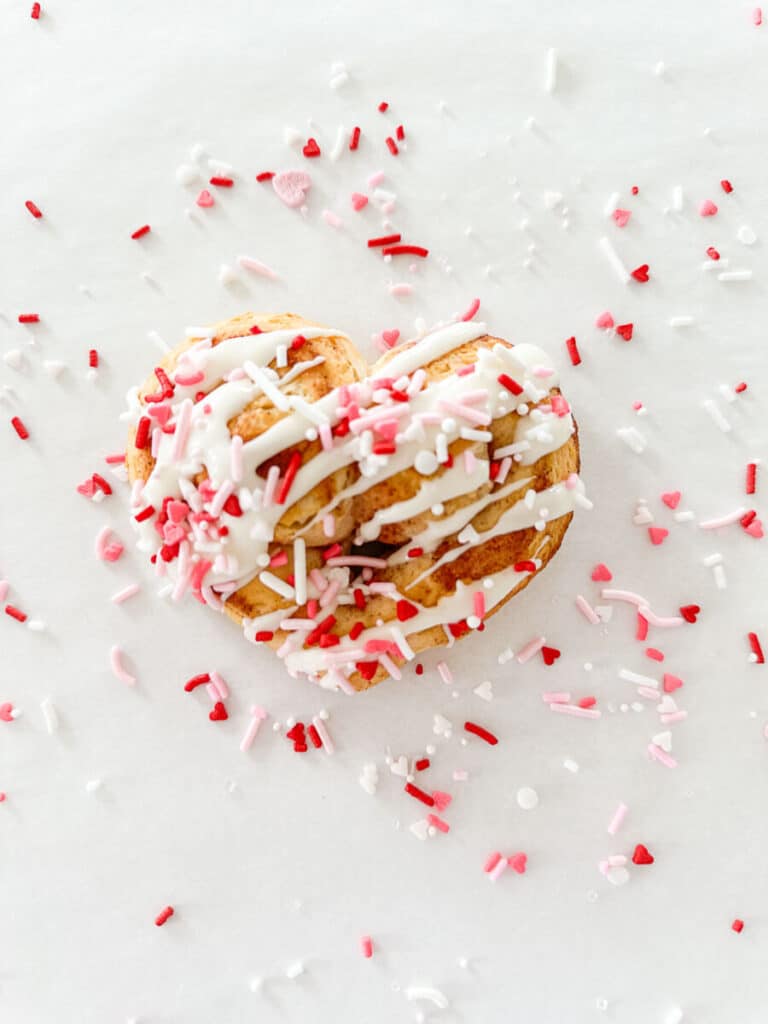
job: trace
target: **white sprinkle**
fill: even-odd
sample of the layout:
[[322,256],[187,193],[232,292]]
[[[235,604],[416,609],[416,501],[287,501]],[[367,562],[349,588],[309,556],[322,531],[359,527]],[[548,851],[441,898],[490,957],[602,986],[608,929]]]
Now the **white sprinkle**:
[[47,731],[50,736],[58,730],[58,715],[55,707],[49,697],[45,698],[40,705],[44,718]]
[[18,349],[12,349],[3,354],[3,359],[6,364],[13,369],[18,370],[23,366],[24,360],[23,353]]
[[719,409],[713,400],[707,399],[702,402],[702,406],[722,432],[726,433],[731,431],[731,425]]
[[607,827],[607,832],[611,835],[615,835],[625,820],[628,809],[627,805],[622,802],[620,802],[616,809],[616,810]]
[[569,758],[564,760],[563,765],[568,771],[574,774],[578,773],[579,769],[579,764],[574,760]]
[[256,993],[262,989],[264,980],[261,976],[254,976],[249,983],[249,987],[251,992]]
[[304,142],[304,134],[292,126],[288,125],[285,125],[283,131],[283,140],[288,145],[293,145]]
[[723,559],[722,555],[719,553],[714,553],[708,556],[707,556],[702,559],[704,566],[711,568],[722,563]]
[[234,268],[227,264],[222,264],[219,269],[218,274],[218,279],[221,284],[227,286],[237,281],[237,274]]
[[101,788],[102,784],[102,780],[98,778],[93,778],[95,779],[88,780],[85,785],[86,792],[90,794],[97,792]]
[[684,195],[682,186],[678,185],[672,189],[672,209],[676,212],[681,212],[683,208],[683,203]]
[[306,544],[303,538],[297,537],[294,541],[294,549],[293,570],[295,581],[295,601],[300,606],[306,603],[307,597],[306,562]]
[[630,274],[611,242],[606,236],[602,236],[599,240],[598,244],[600,249],[615,272],[621,281],[626,284],[630,281]]
[[555,90],[557,83],[558,61],[558,53],[556,49],[551,48],[547,51],[546,58],[545,81],[545,91],[551,95]]
[[642,433],[633,426],[628,428],[621,428],[617,429],[616,434],[631,450],[637,454],[642,454],[647,447],[647,443],[646,439]]
[[406,997],[409,1001],[420,1000],[426,1000],[432,1003],[440,1009],[447,1009],[450,1005],[449,1001],[445,995],[439,990],[433,987],[425,985],[409,985],[405,990]]
[[536,808],[539,802],[539,797],[535,789],[528,787],[521,787],[517,792],[516,798],[519,806],[525,810],[530,810]]
[[663,61],[659,61],[654,65],[653,72],[655,76],[660,78],[664,76],[666,70],[666,66]]
[[344,126],[341,123],[338,127],[335,141],[329,153],[330,161],[335,162],[338,160],[345,148],[346,140],[346,135]]
[[675,512],[673,517],[676,522],[680,523],[687,522],[691,521],[695,519],[695,515],[693,511],[687,510]]
[[620,194],[617,192],[613,192],[609,197],[603,209],[604,215],[610,218],[618,207],[620,202]]
[[737,270],[731,270],[719,273],[718,276],[718,280],[725,282],[742,282],[752,280],[753,276],[752,270],[746,269],[739,269]]
[[674,328],[687,327],[692,325],[696,322],[694,316],[684,315],[677,315],[679,316],[674,316],[669,319],[669,325]]
[[713,572],[716,588],[722,590],[727,588],[727,580],[724,567],[719,564],[714,566]]
[[272,573],[267,571],[263,571],[259,575],[260,582],[273,591],[287,600],[294,601],[295,592],[293,587]]
[[737,236],[738,240],[743,244],[749,246],[754,244],[757,240],[757,236],[753,229],[747,225],[743,225],[738,229]]
[[658,688],[658,681],[651,677],[622,668],[618,672],[619,677],[623,680],[637,684],[653,688]]
[[66,364],[57,360],[45,360],[43,363],[44,370],[52,377],[58,377],[66,368]]
[[491,701],[493,698],[493,690],[491,681],[485,680],[473,690],[475,695],[486,701]]
[[666,1014],[664,1020],[664,1024],[681,1024],[684,1018],[684,1013],[681,1007],[675,1006],[669,1009]]
[[175,171],[176,180],[180,185],[185,186],[192,184],[199,179],[199,171],[195,166],[188,164],[181,164]]
[[297,961],[285,968],[285,975],[288,979],[293,980],[297,978],[303,974],[305,969],[302,961]]

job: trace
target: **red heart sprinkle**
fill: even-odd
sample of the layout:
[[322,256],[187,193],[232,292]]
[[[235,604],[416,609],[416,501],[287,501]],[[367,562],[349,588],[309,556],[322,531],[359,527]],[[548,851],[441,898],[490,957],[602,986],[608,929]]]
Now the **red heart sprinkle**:
[[404,599],[402,599],[397,601],[396,610],[398,621],[406,621],[418,614],[418,608],[410,602]]
[[631,272],[631,276],[637,281],[643,283],[649,280],[649,264],[642,264],[636,268]]
[[214,705],[213,709],[209,712],[209,719],[212,721],[220,721],[228,719],[228,715],[225,706],[222,701],[217,701]]
[[666,492],[661,495],[662,502],[668,507],[673,510],[677,508],[681,498],[681,491],[675,491],[673,492]]
[[321,152],[320,148],[317,142],[314,138],[309,138],[302,151],[304,156],[307,158],[315,158],[320,156]]
[[642,844],[637,844],[633,853],[632,858],[633,863],[640,865],[646,865],[654,863],[654,858],[648,850],[646,846]]
[[631,340],[633,335],[633,324],[631,323],[617,325],[615,329],[617,334],[618,334],[626,341]]
[[541,652],[545,665],[550,666],[561,656],[561,651],[553,647],[543,646]]
[[666,693],[671,693],[683,686],[683,680],[676,676],[669,673],[664,673],[663,678],[663,688]]
[[605,564],[599,563],[594,568],[591,575],[591,579],[596,582],[601,581],[611,581],[613,577],[611,572]]
[[356,663],[356,669],[367,681],[371,680],[376,672],[378,667],[378,662],[374,661],[360,661]]
[[688,623],[694,623],[697,621],[697,617],[701,610],[700,606],[694,604],[690,605],[682,606],[679,609],[681,615]]
[[520,852],[512,855],[508,858],[508,864],[517,874],[524,874],[527,866],[527,854]]
[[662,527],[648,527],[648,532],[651,542],[655,545],[661,545],[670,532]]

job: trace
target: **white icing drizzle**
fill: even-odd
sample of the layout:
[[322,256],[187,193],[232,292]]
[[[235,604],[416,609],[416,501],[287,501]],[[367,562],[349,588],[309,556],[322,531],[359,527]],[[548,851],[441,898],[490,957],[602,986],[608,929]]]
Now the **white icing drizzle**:
[[[432,511],[426,527],[387,559],[392,566],[406,562],[411,547],[432,553],[445,538],[457,533],[459,542],[413,581],[409,589],[477,545],[505,533],[534,527],[543,533],[547,523],[589,504],[576,476],[537,493],[531,487],[482,534],[470,525],[479,512],[534,482],[530,475],[491,488],[491,463],[470,448],[456,457],[452,466],[432,476],[455,440],[490,441],[489,424],[512,411],[520,411],[512,444],[489,454],[527,467],[567,443],[575,428],[565,399],[546,399],[558,380],[543,351],[531,345],[480,347],[472,370],[429,382],[422,367],[487,333],[484,324],[459,322],[438,329],[396,352],[374,378],[336,389],[313,403],[284,391],[286,384],[323,362],[323,356],[297,362],[280,377],[269,363],[285,368],[287,350],[298,334],[309,340],[342,334],[304,326],[230,338],[215,345],[205,336],[182,354],[172,373],[174,392],[150,407],[129,392],[129,416],[135,424],[141,416],[152,416],[153,469],[145,484],[134,487],[132,502],[136,515],[151,506],[155,511],[137,524],[140,548],[157,554],[156,571],[171,578],[175,600],[191,588],[213,606],[256,577],[290,605],[242,623],[248,639],[276,631],[300,609],[291,586],[269,571],[276,527],[285,511],[338,470],[356,466],[360,475],[294,533],[301,537],[346,501],[414,466],[421,475],[419,490],[411,497],[376,511],[370,521],[358,524],[358,540],[375,540],[383,527]],[[492,610],[530,574],[511,567],[445,596],[433,607],[419,606],[407,623],[378,625],[328,648],[303,645],[314,625],[292,628],[280,652],[290,673],[329,674],[337,681],[353,669],[355,661],[412,655],[406,636],[428,628],[470,619],[481,589],[486,610]],[[309,577],[300,581],[301,596],[321,603],[316,622],[353,600],[350,585],[372,594],[378,592],[346,568],[338,570],[326,596]],[[274,466],[265,480],[256,470],[285,450],[320,436],[321,450],[296,470],[284,504],[274,500],[279,474]],[[227,424],[260,395],[286,414],[253,439],[234,443]],[[482,490],[481,496],[444,516],[445,503]],[[347,417],[347,435],[333,437],[331,429]],[[516,385],[512,390],[499,382],[502,376]],[[204,472],[208,479],[196,486],[195,479]]]

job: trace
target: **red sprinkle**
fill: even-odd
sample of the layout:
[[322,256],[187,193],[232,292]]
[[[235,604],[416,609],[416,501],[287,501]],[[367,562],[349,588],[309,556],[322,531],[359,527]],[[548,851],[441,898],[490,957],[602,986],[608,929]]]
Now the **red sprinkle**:
[[95,349],[90,349],[89,352],[88,359],[89,367],[93,368],[97,368],[99,364],[99,360],[98,351]]
[[414,245],[394,245],[383,248],[383,256],[408,255],[412,255],[424,258],[428,256],[429,250],[423,247]]
[[312,723],[307,729],[307,734],[310,740],[315,748],[319,748],[322,746],[322,742],[315,726]]
[[260,183],[271,180],[275,176],[275,172],[270,171],[261,172],[256,175],[256,181]]
[[577,366],[581,364],[581,358],[575,337],[573,336],[566,340],[565,344],[571,361],[574,366]]
[[41,11],[41,6],[39,2],[35,2],[32,6],[30,16],[34,20],[39,20]]
[[423,547],[415,547],[408,550],[407,554],[409,558],[413,558],[420,557],[423,553]]
[[378,110],[383,113],[387,111],[389,107],[388,101],[381,101],[378,106]]
[[336,542],[322,551],[324,561],[327,561],[331,558],[336,557],[341,554],[343,550],[338,542]]
[[313,138],[309,138],[302,151],[304,156],[307,158],[316,158],[321,155],[321,151],[317,141]]
[[350,141],[349,145],[349,149],[353,151],[357,150],[359,145],[361,130],[357,125],[353,130]]
[[40,219],[43,215],[41,211],[33,201],[29,200],[25,201],[25,206],[32,216],[36,219]]
[[435,806],[435,801],[433,797],[411,783],[406,783],[404,790],[409,794],[429,807]]
[[366,604],[365,600],[365,596],[360,588],[354,588],[353,593],[354,601],[357,608],[361,611],[365,609]]
[[726,179],[722,179],[720,183],[722,190],[727,194],[733,193],[733,187],[730,181]]
[[22,611],[11,604],[5,606],[5,613],[21,623],[26,621],[28,616]]
[[741,933],[744,927],[744,922],[740,919],[734,919],[731,925],[732,930],[737,933]]
[[18,318],[18,322],[22,324],[26,324],[37,323],[40,321],[40,316],[36,313],[27,313],[23,314],[19,314]]
[[663,662],[665,657],[663,653],[659,649],[648,647],[645,652],[646,656],[651,659],[659,662]]
[[402,622],[412,618],[418,614],[418,608],[410,602],[404,599],[402,599],[397,601],[396,610],[398,620]]
[[140,512],[134,516],[135,521],[142,522],[148,519],[155,514],[155,509],[153,505],[149,505]]
[[206,673],[199,674],[191,678],[185,683],[184,688],[185,692],[191,692],[198,687],[206,684],[210,682],[210,674],[206,672]]
[[403,125],[398,125],[396,131],[396,137],[398,141],[403,141],[405,138],[405,133]]
[[97,473],[92,474],[92,482],[103,492],[105,496],[110,496],[113,492],[111,487],[104,477]]
[[399,150],[395,141],[391,136],[386,138],[386,144],[392,155],[398,155]]
[[131,239],[138,239],[149,233],[151,229],[150,225],[145,224],[134,231],[131,235]]
[[764,664],[765,660],[762,648],[758,637],[756,633],[752,632],[747,634],[751,650],[755,657],[755,664]]
[[477,724],[467,720],[464,724],[464,730],[475,735],[482,739],[490,745],[496,745],[498,742],[498,738],[490,732]]
[[278,489],[275,499],[275,503],[282,506],[285,502],[291,487],[300,467],[303,458],[299,452],[294,451],[291,456],[287,469]]
[[523,393],[524,388],[505,373],[500,373],[497,379],[499,383],[514,395],[517,396]]
[[174,908],[167,905],[155,919],[156,926],[161,927],[174,915]]
[[756,479],[757,463],[748,463],[746,470],[746,494],[750,495],[755,493],[756,487]]
[[25,440],[29,438],[29,433],[24,423],[18,416],[15,416],[10,420],[13,427],[20,439]]
[[354,623],[349,632],[350,639],[354,641],[358,638],[365,628],[363,622],[358,620]]
[[640,192],[638,186],[634,185],[631,187],[631,191],[632,195],[636,195]]
[[379,246],[388,246],[397,243],[401,241],[401,234],[395,234],[371,239],[367,240],[367,246],[371,248]]
[[633,270],[631,273],[632,278],[641,283],[646,283],[649,279],[649,264],[642,264]]
[[144,449],[148,447],[151,427],[150,417],[142,416],[138,423],[134,440],[134,446],[138,449]]
[[416,761],[414,766],[417,771],[422,771],[429,767],[431,762],[430,762],[429,758],[421,758]]
[[209,183],[215,186],[228,188],[234,186],[234,181],[232,178],[221,176],[214,176],[209,179]]
[[720,254],[718,250],[711,246],[706,249],[707,254],[712,260],[716,261],[720,259]]
[[274,632],[269,630],[256,631],[255,638],[256,642],[268,642],[272,640],[274,636]]
[[524,560],[514,564],[514,571],[519,573],[526,572],[530,573],[536,571],[536,564],[531,560]]

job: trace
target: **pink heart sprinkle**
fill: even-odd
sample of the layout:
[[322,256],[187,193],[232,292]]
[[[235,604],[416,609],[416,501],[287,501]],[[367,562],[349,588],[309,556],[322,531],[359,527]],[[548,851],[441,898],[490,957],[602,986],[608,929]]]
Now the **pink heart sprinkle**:
[[613,328],[615,322],[614,319],[610,313],[606,311],[598,316],[595,322],[597,327],[607,329]]
[[606,565],[600,563],[592,570],[591,579],[596,582],[606,581],[612,581],[612,574]]
[[111,563],[116,562],[122,555],[124,551],[124,546],[119,542],[113,542],[106,545],[102,553],[102,559]]
[[527,866],[527,854],[520,852],[514,854],[508,858],[508,864],[517,874],[524,874]]
[[669,531],[662,527],[649,527],[648,532],[651,542],[655,545],[660,545],[665,540],[669,533]]
[[391,330],[384,330],[382,333],[383,340],[389,347],[394,346],[397,342],[400,336],[400,331],[396,328]]
[[82,484],[78,485],[76,489],[79,494],[90,498],[94,496],[96,490],[96,486],[92,479],[86,481]]
[[761,539],[764,535],[763,524],[759,519],[755,519],[745,528],[746,532],[756,539]]
[[622,228],[626,226],[631,216],[631,211],[618,208],[612,212],[612,216],[618,227]]
[[351,196],[351,203],[354,210],[359,212],[369,203],[368,197],[363,194],[354,191]]
[[276,174],[272,179],[273,188],[279,198],[288,206],[292,208],[298,208],[305,202],[307,193],[313,181],[307,172],[298,170],[291,170]]
[[434,801],[435,808],[440,812],[444,811],[449,806],[452,801],[452,796],[449,794],[442,791],[433,791],[431,795]]
[[13,721],[13,705],[7,702],[0,705],[0,720],[7,722]]
[[671,693],[683,686],[683,680],[676,676],[669,673],[664,673],[663,678],[663,688],[666,693]]
[[170,418],[173,410],[171,409],[170,405],[163,404],[163,405],[154,406],[149,409],[149,415],[155,419],[161,427],[165,426]]
[[718,212],[718,208],[712,200],[706,198],[700,205],[699,212],[702,217],[714,216]]
[[675,491],[673,492],[666,492],[661,495],[661,499],[664,504],[672,510],[676,509],[681,499],[681,491]]
[[203,189],[196,198],[196,204],[201,207],[205,208],[212,207],[215,201],[211,193],[207,189]]

